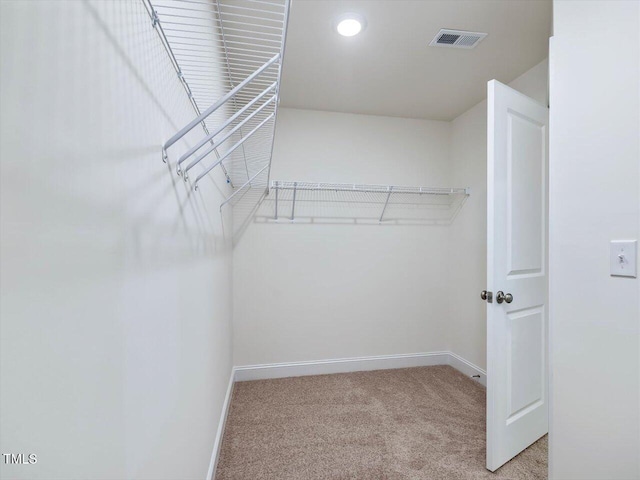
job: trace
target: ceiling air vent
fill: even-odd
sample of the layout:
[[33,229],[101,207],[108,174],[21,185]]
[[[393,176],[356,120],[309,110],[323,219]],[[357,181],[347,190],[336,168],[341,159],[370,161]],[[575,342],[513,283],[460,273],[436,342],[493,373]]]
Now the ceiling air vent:
[[472,32],[457,30],[441,29],[431,42],[430,46],[459,48],[470,49],[474,48],[483,38],[487,36],[487,33]]

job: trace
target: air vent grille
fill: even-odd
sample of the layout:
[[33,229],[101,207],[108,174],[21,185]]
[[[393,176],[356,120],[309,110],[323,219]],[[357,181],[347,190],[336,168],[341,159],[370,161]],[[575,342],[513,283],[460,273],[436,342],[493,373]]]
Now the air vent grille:
[[450,45],[455,43],[460,37],[459,35],[447,34],[443,34],[437,39],[437,43],[442,44],[448,44]]
[[468,49],[475,48],[482,39],[487,36],[487,33],[473,32],[445,29],[441,29],[431,42],[429,46],[446,47],[461,48]]

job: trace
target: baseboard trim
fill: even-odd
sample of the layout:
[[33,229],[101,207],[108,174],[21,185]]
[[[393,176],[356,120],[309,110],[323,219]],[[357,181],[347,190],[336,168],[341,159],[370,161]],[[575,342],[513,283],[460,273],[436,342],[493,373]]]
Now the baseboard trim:
[[214,441],[213,449],[206,480],[213,480],[217,466],[225,427],[228,415],[233,388],[235,381],[235,368],[232,368],[226,393],[224,400],[216,434]]
[[453,352],[443,351],[437,352],[361,357],[325,360],[241,366],[235,367],[235,381],[247,381],[302,376],[377,370],[440,365],[449,365],[469,376],[480,375],[473,379],[486,386],[486,372]]
[[236,381],[243,381],[326,374],[401,368],[424,366],[443,365],[448,364],[448,357],[447,352],[426,353],[374,356],[298,362],[241,366],[235,368],[236,376]]
[[452,352],[448,352],[448,364],[457,370],[471,377],[486,387],[487,381],[486,371],[465,359],[456,354]]

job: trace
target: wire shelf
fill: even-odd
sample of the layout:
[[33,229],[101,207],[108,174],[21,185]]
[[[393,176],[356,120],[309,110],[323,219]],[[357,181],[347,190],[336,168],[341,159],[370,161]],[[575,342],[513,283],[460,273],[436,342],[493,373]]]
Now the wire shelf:
[[[234,191],[221,205],[235,205],[247,189],[256,188],[267,190],[278,106],[281,72],[290,0],[143,0],[148,7],[154,25],[163,42],[196,112],[196,118],[163,144],[163,160],[175,163],[176,172],[197,189],[199,182],[218,166],[223,170]],[[204,134],[198,141],[181,150],[175,145],[194,129],[200,125]]]
[[[290,0],[142,0],[163,43],[196,113],[195,118],[163,144],[163,161],[175,163],[176,172],[186,181],[192,181],[193,188],[215,168],[220,167],[234,191],[221,204],[220,209],[229,204],[234,210],[234,224],[243,226],[266,209],[266,218],[314,221],[319,218],[373,221],[377,222],[450,223],[468,196],[469,189],[296,182],[273,182],[269,191],[269,178],[280,89],[281,69],[285,46]],[[181,142],[182,150],[173,145],[184,139],[193,140],[193,132],[200,125],[204,134],[194,142]]]
[[320,220],[329,221],[371,223],[388,223],[447,224],[451,223],[470,194],[470,188],[411,187],[407,186],[351,184],[273,181],[271,185],[269,194],[262,212],[262,220],[280,220],[316,222]]

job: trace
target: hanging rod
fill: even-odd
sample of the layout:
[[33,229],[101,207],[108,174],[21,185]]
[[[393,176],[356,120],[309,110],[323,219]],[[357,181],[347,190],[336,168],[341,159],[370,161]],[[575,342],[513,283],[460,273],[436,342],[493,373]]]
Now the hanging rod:
[[[277,82],[273,82],[270,86],[265,89],[262,93],[249,102],[249,103],[239,110],[212,133],[203,139],[181,156],[177,162],[177,166],[176,166],[178,175],[181,175],[180,165],[188,158],[192,155],[205,144],[210,141],[221,132],[247,111],[268,93],[277,87]],[[266,103],[261,108],[272,100],[271,99]]]
[[280,53],[275,55],[267,62],[255,71],[225,95],[217,101],[201,114],[189,123],[173,136],[163,145],[163,157],[167,159],[166,150],[178,141],[194,128],[222,106],[268,68],[280,59]]
[[196,179],[194,183],[194,190],[198,190],[198,182],[210,172],[214,168],[220,164],[249,138],[270,120],[275,117],[275,113],[272,113],[266,118],[249,133],[240,140],[235,144],[213,164],[205,169]]
[[276,99],[275,94],[261,106],[249,115],[221,138],[218,142],[214,143],[204,152],[200,155],[187,166],[184,172],[185,174],[185,182],[187,179],[187,172],[233,135],[235,133],[256,116],[260,113]]

